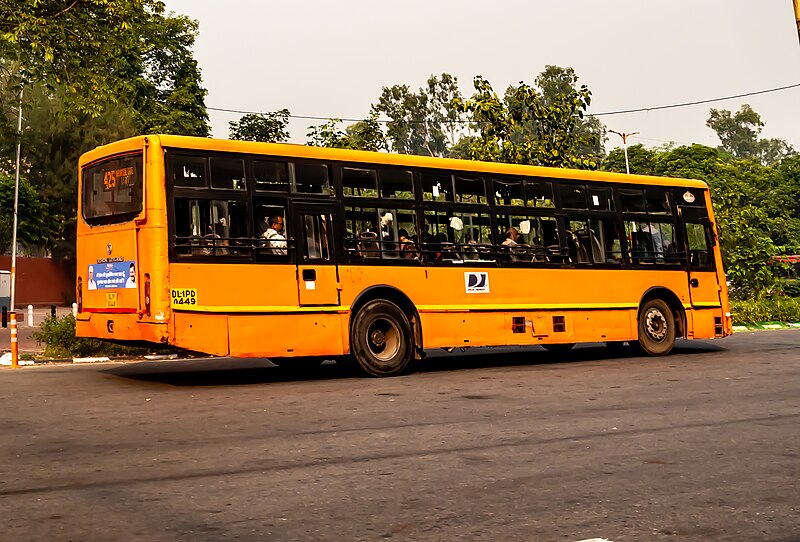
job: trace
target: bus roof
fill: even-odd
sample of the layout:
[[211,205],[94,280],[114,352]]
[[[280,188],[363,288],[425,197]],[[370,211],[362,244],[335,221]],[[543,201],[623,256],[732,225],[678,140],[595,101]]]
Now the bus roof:
[[356,150],[328,148],[286,143],[266,143],[172,135],[142,135],[114,142],[87,152],[80,159],[80,167],[109,155],[134,151],[142,148],[145,140],[157,138],[162,147],[276,156],[401,166],[434,169],[456,170],[518,176],[533,176],[572,180],[599,181],[633,184],[649,184],[665,186],[709,188],[704,181],[692,179],[659,177],[643,175],[513,164],[445,158]]

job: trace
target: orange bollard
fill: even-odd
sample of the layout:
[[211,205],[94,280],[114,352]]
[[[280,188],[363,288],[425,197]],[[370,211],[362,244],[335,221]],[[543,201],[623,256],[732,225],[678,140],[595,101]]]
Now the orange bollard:
[[10,313],[10,331],[12,362],[12,367],[19,367],[19,359],[18,342],[17,333],[16,312],[12,310]]

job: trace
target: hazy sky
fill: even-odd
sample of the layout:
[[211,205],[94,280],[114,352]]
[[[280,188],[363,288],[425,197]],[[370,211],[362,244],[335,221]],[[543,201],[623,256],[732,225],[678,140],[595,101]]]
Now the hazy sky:
[[[198,20],[201,30],[194,51],[202,71],[208,107],[260,112],[288,108],[293,115],[364,119],[383,86],[406,84],[417,90],[431,74],[449,73],[457,77],[463,94],[471,95],[474,75],[484,75],[499,93],[522,80],[530,84],[545,65],[571,66],[594,94],[589,114],[658,106],[729,96],[800,83],[800,49],[791,0],[402,0],[396,3],[379,0],[227,0],[166,0],[167,9]],[[761,137],[780,137],[800,149],[800,87],[778,92],[668,110],[600,116],[610,130],[642,133],[629,141],[654,146],[664,143],[719,145],[715,133],[704,125],[711,107],[734,110],[749,102],[766,124]],[[214,137],[228,137],[228,121],[238,119],[242,114],[210,111]],[[292,142],[304,143],[311,120],[291,119]],[[610,133],[609,148],[618,144],[620,138]]]

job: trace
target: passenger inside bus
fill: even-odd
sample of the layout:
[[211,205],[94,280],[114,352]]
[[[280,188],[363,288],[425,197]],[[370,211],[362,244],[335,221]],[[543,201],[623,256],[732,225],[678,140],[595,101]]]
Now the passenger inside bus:
[[413,239],[410,238],[408,233],[406,229],[401,228],[399,231],[400,249],[401,257],[404,259],[417,259],[417,251],[416,244]]
[[261,235],[266,241],[266,245],[270,250],[272,254],[279,255],[287,255],[287,245],[286,238],[283,233],[284,231],[284,217],[279,215],[274,215],[269,218],[269,228]]

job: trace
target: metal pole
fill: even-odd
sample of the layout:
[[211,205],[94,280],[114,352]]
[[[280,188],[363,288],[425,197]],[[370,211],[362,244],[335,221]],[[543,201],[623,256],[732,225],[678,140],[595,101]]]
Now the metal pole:
[[623,138],[623,147],[625,159],[626,169],[626,174],[630,174],[629,162],[627,148],[627,143]]
[[630,174],[629,162],[627,148],[627,138],[631,136],[640,133],[638,132],[626,133],[622,132],[618,132],[613,130],[609,130],[609,132],[619,135],[623,141],[623,147],[625,159],[626,169],[626,174]]
[[11,348],[12,360],[12,367],[19,367],[19,358],[15,304],[16,260],[19,192],[21,149],[22,119],[22,97],[23,89],[20,87],[20,93],[18,113],[18,123],[16,153],[16,165],[13,216],[12,235],[12,248],[10,296]]

